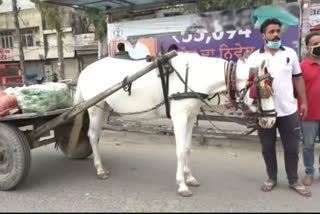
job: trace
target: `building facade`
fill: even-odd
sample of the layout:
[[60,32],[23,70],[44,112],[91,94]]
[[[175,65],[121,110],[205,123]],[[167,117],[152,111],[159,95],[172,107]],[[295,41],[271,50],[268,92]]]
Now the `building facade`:
[[[51,30],[46,27],[46,21],[34,4],[27,0],[18,0],[17,5],[19,9],[19,23],[21,31],[21,37],[25,61],[25,73],[27,81],[34,82],[39,79],[51,80],[54,72],[58,74],[58,58],[57,35],[55,30]],[[97,52],[98,46],[93,33],[88,33],[82,34],[81,30],[75,27],[77,18],[72,8],[65,8],[67,11],[63,26],[64,26],[63,49],[65,64],[65,79],[70,79],[76,82],[80,71],[89,64],[97,60]],[[19,70],[19,65],[20,55],[19,57],[18,41],[15,28],[11,0],[3,0],[3,4],[0,7],[0,77],[7,75],[18,75],[12,70]]]
[[[29,8],[25,9],[22,9],[19,14],[19,22],[21,30],[21,39],[23,47],[25,58],[26,63],[25,64],[27,79],[31,80],[35,75],[39,74],[41,75],[43,71],[43,61],[45,54],[43,46],[44,41],[42,34],[43,31],[41,23],[41,16],[37,9],[33,8]],[[2,65],[2,67],[10,67],[10,65],[19,63],[20,57],[19,55],[18,42],[15,29],[13,13],[10,11],[0,13],[0,36],[1,40],[0,45],[0,62]]]

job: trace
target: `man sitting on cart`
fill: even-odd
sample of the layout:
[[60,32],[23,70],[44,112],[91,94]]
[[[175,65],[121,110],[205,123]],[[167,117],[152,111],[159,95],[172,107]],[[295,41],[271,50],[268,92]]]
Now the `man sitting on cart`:
[[125,44],[121,42],[122,43],[118,43],[117,48],[118,48],[118,52],[115,55],[116,58],[125,59],[131,59],[130,55],[129,55],[128,51],[125,51]]

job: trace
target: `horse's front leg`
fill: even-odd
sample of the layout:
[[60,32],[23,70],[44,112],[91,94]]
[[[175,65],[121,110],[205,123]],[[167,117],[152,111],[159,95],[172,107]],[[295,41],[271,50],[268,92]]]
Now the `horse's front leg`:
[[100,137],[102,133],[102,126],[105,121],[104,108],[104,103],[102,102],[88,109],[90,120],[90,124],[88,134],[93,153],[94,159],[94,164],[96,168],[98,178],[103,179],[107,179],[109,175],[109,171],[104,168],[101,159],[98,149],[98,145]]
[[200,186],[200,184],[193,176],[191,172],[190,163],[190,158],[192,142],[192,136],[194,123],[196,119],[196,116],[191,116],[193,117],[189,117],[189,119],[187,123],[187,127],[186,134],[187,135],[186,140],[186,160],[184,168],[184,174],[186,179],[186,183],[187,185],[196,187]]
[[187,131],[188,115],[185,113],[180,113],[176,114],[171,114],[174,130],[176,142],[177,167],[176,177],[176,181],[179,187],[178,188],[178,193],[182,196],[191,196],[192,192],[190,191],[186,185],[185,180],[184,173],[184,169],[186,162],[186,154],[187,150],[186,146],[187,140]]

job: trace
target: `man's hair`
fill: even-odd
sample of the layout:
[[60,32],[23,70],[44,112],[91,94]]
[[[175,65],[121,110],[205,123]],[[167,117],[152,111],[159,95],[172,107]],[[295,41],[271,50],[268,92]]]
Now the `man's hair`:
[[307,47],[308,46],[310,39],[314,36],[320,36],[320,32],[319,32],[314,31],[310,33],[305,37],[305,41]]
[[272,25],[270,24],[275,24],[280,26],[281,28],[282,24],[278,19],[274,18],[269,18],[271,19],[268,19],[263,22],[260,27],[260,31],[261,33],[265,33],[267,26]]
[[119,51],[125,51],[125,47],[124,43],[118,43],[117,47]]

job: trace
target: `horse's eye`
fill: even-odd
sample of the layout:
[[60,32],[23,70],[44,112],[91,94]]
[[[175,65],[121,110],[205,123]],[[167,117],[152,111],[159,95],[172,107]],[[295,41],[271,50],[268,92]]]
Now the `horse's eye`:
[[257,99],[254,99],[252,103],[252,105],[257,105]]

